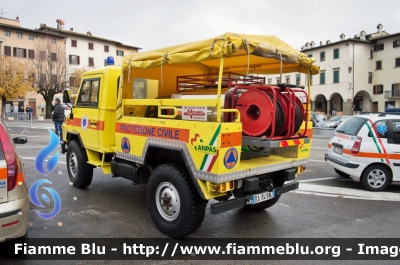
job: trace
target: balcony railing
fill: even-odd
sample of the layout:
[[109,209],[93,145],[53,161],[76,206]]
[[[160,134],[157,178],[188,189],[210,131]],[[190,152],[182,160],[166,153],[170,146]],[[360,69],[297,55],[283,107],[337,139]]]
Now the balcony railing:
[[384,98],[400,98],[400,90],[391,90],[389,91],[384,91]]

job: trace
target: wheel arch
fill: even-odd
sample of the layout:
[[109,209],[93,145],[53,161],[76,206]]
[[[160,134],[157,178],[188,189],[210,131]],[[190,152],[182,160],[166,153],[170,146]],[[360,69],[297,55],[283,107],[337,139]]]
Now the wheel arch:
[[69,131],[68,130],[66,139],[68,143],[73,140],[77,140],[84,149],[85,146],[83,142],[79,133]]
[[197,180],[194,175],[192,168],[191,168],[188,160],[184,153],[183,149],[178,147],[159,146],[152,144],[150,144],[144,156],[144,165],[150,166],[153,168],[161,164],[170,163],[177,163],[181,164],[185,166],[193,183],[196,188],[202,199],[207,200]]
[[393,172],[390,166],[389,165],[384,163],[375,162],[370,164],[362,171],[360,179],[364,177],[364,172],[365,174],[366,170],[373,166],[380,165],[378,166],[383,166],[387,171],[388,169],[389,175],[389,183],[392,183],[393,177]]

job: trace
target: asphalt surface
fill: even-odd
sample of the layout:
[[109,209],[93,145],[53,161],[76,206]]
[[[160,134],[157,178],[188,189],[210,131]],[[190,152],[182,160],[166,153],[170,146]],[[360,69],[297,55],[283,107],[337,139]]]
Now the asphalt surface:
[[[324,161],[324,150],[327,145],[327,140],[314,140],[310,160],[305,171],[298,178],[300,189],[282,196],[276,205],[262,212],[250,212],[242,209],[234,210],[218,215],[210,215],[209,205],[217,201],[209,201],[203,224],[190,238],[232,238],[318,238],[322,241],[326,238],[388,238],[399,237],[400,203],[397,199],[400,195],[400,185],[392,185],[376,199],[374,193],[364,191],[359,183],[347,178],[340,178]],[[34,210],[39,208],[31,204],[28,238],[166,238],[154,225],[148,212],[146,204],[146,185],[134,185],[128,180],[104,175],[100,169],[95,169],[92,183],[86,190],[79,190],[70,185],[66,168],[65,154],[60,156],[60,161],[53,172],[47,178],[53,183],[49,186],[58,193],[62,202],[61,212],[51,220],[41,219]],[[48,144],[49,138],[47,128],[54,128],[50,121],[37,122],[23,134],[29,139],[26,145],[17,145],[17,149],[23,160],[26,173],[26,181],[29,188],[36,180],[46,178],[34,170],[34,161],[38,152]],[[393,264],[393,261],[213,261],[214,264],[297,264]],[[143,263],[143,261],[25,261],[13,262],[0,259],[0,264],[130,264]],[[204,261],[146,261],[146,264],[205,264],[210,262]],[[20,135],[22,128],[11,128],[13,137]],[[52,201],[45,206],[52,210]]]

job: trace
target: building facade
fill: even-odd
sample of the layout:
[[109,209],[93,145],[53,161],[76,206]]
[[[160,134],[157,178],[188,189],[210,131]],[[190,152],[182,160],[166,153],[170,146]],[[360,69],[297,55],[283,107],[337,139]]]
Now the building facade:
[[[301,48],[302,52],[316,59],[316,64],[320,66],[320,74],[311,77],[311,96],[312,110],[329,115],[333,113],[340,115],[351,115],[366,111],[383,112],[389,107],[400,108],[400,33],[390,34],[382,30],[383,26],[379,24],[376,32],[368,34],[364,30],[352,38],[348,38],[342,33],[338,42],[327,41],[316,46],[314,42],[307,43]],[[288,83],[307,86],[308,76],[303,74],[282,75],[282,82],[279,75],[269,76],[267,78],[269,84],[281,83]]]
[[[6,56],[15,57],[29,61],[39,56],[36,51],[39,46],[40,42],[45,40],[57,45],[62,45],[65,50],[66,61],[68,65],[68,75],[72,73],[75,69],[93,69],[99,67],[103,67],[108,56],[114,57],[115,65],[121,66],[125,54],[138,52],[140,48],[124,44],[120,42],[95,36],[88,32],[84,34],[76,32],[71,28],[68,30],[64,30],[64,22],[58,18],[56,21],[56,28],[49,27],[42,23],[38,29],[30,29],[21,27],[20,22],[18,18],[14,20],[5,18],[0,18],[0,56]],[[43,116],[45,113],[45,102],[42,96],[36,92],[30,92],[25,95],[22,95],[14,101],[9,102],[6,106],[6,112],[11,111],[11,107],[16,112],[21,105],[25,108],[29,104],[33,110],[33,116]],[[79,80],[70,80],[70,82],[79,82]],[[54,97],[61,97],[61,94]]]
[[[14,20],[5,18],[0,18],[0,56],[5,56],[14,57],[18,59],[25,60],[29,63],[38,55],[35,52],[38,45],[43,41],[63,42],[64,36],[54,33],[39,32],[39,31],[21,27],[18,17]],[[7,102],[6,107],[6,112],[15,111],[16,113],[21,106],[25,109],[28,104],[31,107],[33,116],[39,116],[44,114],[45,101],[41,95],[34,91],[20,96],[12,101]]]

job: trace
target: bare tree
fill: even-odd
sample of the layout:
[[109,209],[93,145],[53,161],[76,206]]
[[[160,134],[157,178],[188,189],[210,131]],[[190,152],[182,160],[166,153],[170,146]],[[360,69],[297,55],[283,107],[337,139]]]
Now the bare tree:
[[74,100],[76,97],[78,93],[83,74],[90,69],[86,67],[81,67],[83,68],[76,68],[72,71],[70,76],[69,79],[69,88],[71,91],[71,97],[72,101],[70,102],[74,102]]
[[35,50],[35,57],[32,61],[33,67],[33,71],[35,78],[35,87],[38,93],[42,95],[46,103],[46,118],[51,118],[51,113],[52,103],[54,95],[62,92],[67,86],[68,81],[67,77],[69,74],[69,66],[66,59],[65,50],[64,45],[53,43],[49,40],[42,40],[37,46]]
[[4,56],[0,56],[0,96],[2,100],[2,104],[1,108],[3,116],[6,110],[6,102],[12,100],[16,100],[19,96],[24,95],[28,92],[34,90],[32,84],[33,80],[30,74],[30,70],[28,64],[24,63],[23,59],[19,59],[12,57]]

